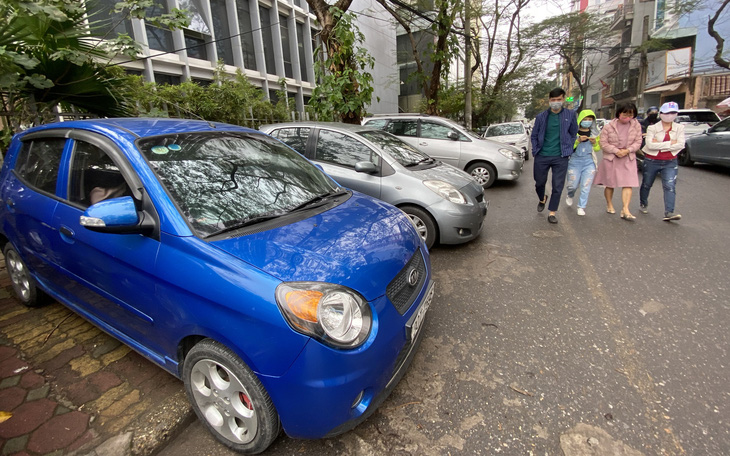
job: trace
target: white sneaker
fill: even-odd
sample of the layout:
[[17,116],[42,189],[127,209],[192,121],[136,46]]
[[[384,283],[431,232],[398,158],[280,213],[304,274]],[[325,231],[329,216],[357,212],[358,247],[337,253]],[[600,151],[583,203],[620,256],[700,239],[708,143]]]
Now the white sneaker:
[[580,216],[584,216],[585,214],[585,212],[583,208],[578,208],[577,211],[577,215]]
[[570,207],[573,205],[573,198],[569,196],[567,197],[566,198],[566,205]]

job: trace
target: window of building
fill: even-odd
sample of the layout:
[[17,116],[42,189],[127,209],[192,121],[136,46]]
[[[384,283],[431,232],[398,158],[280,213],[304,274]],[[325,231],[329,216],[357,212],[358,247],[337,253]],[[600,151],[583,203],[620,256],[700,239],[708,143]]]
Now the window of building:
[[309,81],[309,77],[306,64],[306,60],[304,44],[304,25],[298,22],[296,23],[297,45],[300,68],[301,80],[307,82]]
[[160,84],[179,85],[181,81],[181,77],[178,75],[173,75],[154,72],[154,77],[156,84]]
[[114,10],[117,0],[98,0],[94,3],[88,3],[86,4],[94,9],[90,8],[88,12],[90,21],[96,23],[103,37],[107,39],[111,39],[116,38],[118,34],[126,34],[133,38],[133,31],[131,21],[127,18],[125,12],[115,13]]
[[267,74],[276,75],[276,70],[273,43],[272,26],[270,13],[270,9],[259,5],[259,9],[261,24],[261,29],[263,41],[266,70]]
[[[146,33],[149,47],[152,49],[168,52],[174,51],[174,47],[173,43],[172,34],[170,30],[158,27],[149,22],[145,22]],[[165,1],[160,3],[155,3],[146,9],[146,17],[153,17],[168,13]]]
[[18,176],[29,185],[42,191],[52,194],[56,194],[56,186],[60,164],[66,140],[62,138],[41,139],[25,142],[20,151],[16,160],[15,169]]
[[218,59],[229,65],[234,64],[230,30],[228,22],[228,16],[225,0],[210,0],[213,26],[216,40],[216,47],[218,55]]
[[379,157],[369,147],[357,140],[344,134],[327,130],[321,129],[318,136],[317,142],[315,159],[353,168],[357,162],[368,161],[380,165]]
[[285,15],[279,15],[279,21],[281,37],[282,53],[284,66],[285,76],[289,78],[293,78],[293,71],[291,59],[290,40],[289,36],[288,19]]
[[237,8],[241,42],[245,68],[253,70],[257,70],[254,45],[250,7],[250,4],[248,0],[237,0]]
[[207,60],[208,56],[206,47],[206,43],[210,41],[212,34],[209,25],[202,14],[203,8],[200,0],[179,0],[180,8],[188,11],[190,20],[189,26],[183,29],[187,53],[189,57]]

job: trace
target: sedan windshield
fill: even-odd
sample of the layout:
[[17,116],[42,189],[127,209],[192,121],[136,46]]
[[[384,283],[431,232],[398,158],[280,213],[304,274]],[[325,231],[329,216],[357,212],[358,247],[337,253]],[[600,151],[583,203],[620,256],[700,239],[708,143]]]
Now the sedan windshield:
[[282,215],[293,209],[303,207],[308,202],[333,192],[337,187],[326,175],[294,151],[275,140],[261,134],[234,132],[214,132],[210,133],[192,133],[145,138],[139,142],[139,147],[179,208],[197,234],[203,237],[224,231],[238,225],[243,226]]
[[496,136],[512,135],[523,134],[524,132],[523,125],[514,123],[516,124],[505,124],[490,126],[486,132],[485,136],[489,137]]
[[425,154],[391,134],[383,131],[364,131],[359,134],[379,147],[390,155],[403,166],[408,166],[433,161],[429,156]]

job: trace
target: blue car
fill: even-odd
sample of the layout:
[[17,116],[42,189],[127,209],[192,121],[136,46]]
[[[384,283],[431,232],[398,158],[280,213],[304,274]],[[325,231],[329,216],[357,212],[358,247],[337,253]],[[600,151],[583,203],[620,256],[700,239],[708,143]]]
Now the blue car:
[[40,305],[48,298],[56,299],[183,381],[195,412],[219,441],[238,452],[255,453],[265,450],[283,429],[292,438],[325,438],[350,430],[373,412],[403,376],[423,335],[423,323],[434,292],[428,252],[407,216],[393,206],[341,187],[295,151],[261,132],[226,124],[170,119],[108,119],[57,123],[31,129],[14,136],[0,173],[0,241],[15,292],[26,306]]

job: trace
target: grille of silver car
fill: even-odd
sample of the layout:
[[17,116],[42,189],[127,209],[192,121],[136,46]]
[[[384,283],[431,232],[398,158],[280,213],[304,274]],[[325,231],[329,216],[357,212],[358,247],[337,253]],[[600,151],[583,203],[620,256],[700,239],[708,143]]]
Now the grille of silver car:
[[[386,295],[402,316],[410,307],[422,289],[426,280],[426,269],[420,247],[410,260],[386,288]],[[414,284],[409,283],[409,277],[413,277],[413,274],[417,274],[417,279]]]

